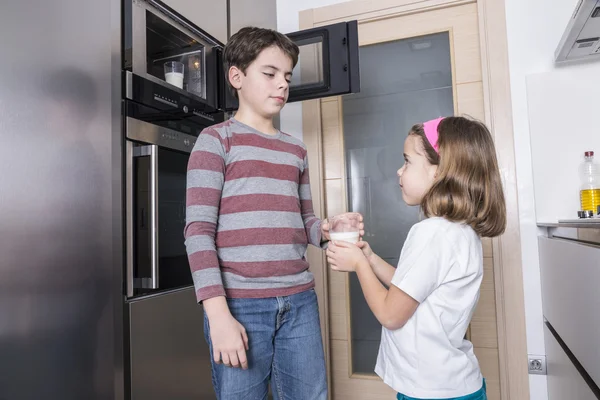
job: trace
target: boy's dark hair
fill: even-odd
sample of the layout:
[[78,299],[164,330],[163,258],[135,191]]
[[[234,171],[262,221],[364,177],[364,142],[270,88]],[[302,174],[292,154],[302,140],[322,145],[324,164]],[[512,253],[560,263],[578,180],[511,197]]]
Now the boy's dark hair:
[[236,67],[245,73],[248,67],[259,55],[264,49],[275,46],[282,50],[292,61],[292,67],[295,67],[298,61],[299,49],[295,43],[285,35],[274,30],[264,28],[250,27],[244,27],[232,36],[227,43],[224,50],[224,58],[225,76],[229,87],[237,97],[237,91],[231,85],[228,78],[228,74],[231,67]]

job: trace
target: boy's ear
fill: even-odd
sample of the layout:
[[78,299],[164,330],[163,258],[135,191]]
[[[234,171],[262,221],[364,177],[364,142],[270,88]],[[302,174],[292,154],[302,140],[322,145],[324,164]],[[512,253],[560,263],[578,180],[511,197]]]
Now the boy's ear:
[[234,89],[239,90],[241,89],[242,83],[242,78],[243,72],[235,66],[231,66],[228,72],[228,78],[231,85]]

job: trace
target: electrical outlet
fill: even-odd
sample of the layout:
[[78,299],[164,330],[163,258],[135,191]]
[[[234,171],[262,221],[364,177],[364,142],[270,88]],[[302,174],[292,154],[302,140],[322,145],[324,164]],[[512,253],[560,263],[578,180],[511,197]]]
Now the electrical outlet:
[[528,368],[529,374],[546,375],[546,356],[528,355]]

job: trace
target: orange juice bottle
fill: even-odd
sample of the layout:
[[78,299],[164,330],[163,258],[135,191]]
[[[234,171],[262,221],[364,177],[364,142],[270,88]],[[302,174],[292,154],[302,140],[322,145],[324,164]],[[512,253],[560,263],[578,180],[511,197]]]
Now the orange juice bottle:
[[600,205],[600,164],[594,162],[594,151],[587,151],[583,154],[585,158],[579,169],[581,182],[580,193],[581,210],[591,210],[596,215],[598,208]]

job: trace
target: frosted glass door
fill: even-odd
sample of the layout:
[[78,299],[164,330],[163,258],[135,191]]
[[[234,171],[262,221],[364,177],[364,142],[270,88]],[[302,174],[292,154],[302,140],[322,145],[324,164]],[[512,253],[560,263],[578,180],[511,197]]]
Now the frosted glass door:
[[[348,210],[362,213],[365,219],[366,231],[365,240],[369,242],[375,252],[393,266],[397,265],[400,252],[410,227],[419,220],[419,207],[409,207],[403,202],[396,173],[403,163],[403,144],[412,125],[430,119],[454,114],[449,33],[444,32],[419,37],[360,47],[361,77],[361,93],[342,97],[344,147],[345,147]],[[353,372],[373,374],[381,334],[381,326],[368,308],[355,274],[350,274],[350,320]]]

